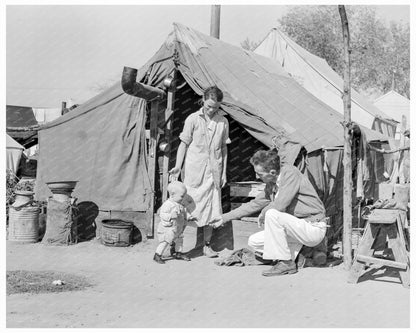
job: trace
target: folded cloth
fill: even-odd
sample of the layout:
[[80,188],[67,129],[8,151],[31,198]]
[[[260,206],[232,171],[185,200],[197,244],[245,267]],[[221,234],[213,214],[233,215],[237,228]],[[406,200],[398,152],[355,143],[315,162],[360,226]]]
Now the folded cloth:
[[366,206],[369,210],[376,209],[397,209],[405,211],[407,211],[407,207],[402,203],[393,199],[379,199],[372,205]]
[[233,252],[228,256],[215,261],[214,263],[217,265],[222,266],[245,266],[258,265],[263,264],[263,262],[257,259],[257,258],[254,252],[246,248],[242,248]]

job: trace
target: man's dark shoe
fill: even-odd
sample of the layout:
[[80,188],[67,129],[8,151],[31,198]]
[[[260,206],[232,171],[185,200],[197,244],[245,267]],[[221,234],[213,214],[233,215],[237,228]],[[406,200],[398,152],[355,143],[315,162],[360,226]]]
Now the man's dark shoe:
[[277,261],[279,262],[268,270],[262,272],[263,277],[264,276],[273,276],[289,274],[293,274],[297,272],[296,264],[295,262],[291,260],[286,260],[288,261]]
[[160,255],[156,253],[155,252],[153,259],[156,262],[160,264],[165,264],[165,260],[162,259],[161,255]]
[[180,252],[176,252],[173,257],[178,260],[191,261],[191,259],[186,255]]
[[314,266],[323,266],[326,264],[327,260],[327,256],[325,252],[319,251],[315,251],[313,254],[313,262]]

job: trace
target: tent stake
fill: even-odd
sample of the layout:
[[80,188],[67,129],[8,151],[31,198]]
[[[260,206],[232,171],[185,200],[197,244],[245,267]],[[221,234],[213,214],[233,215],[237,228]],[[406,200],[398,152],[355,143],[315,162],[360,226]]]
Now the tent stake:
[[351,139],[349,126],[351,122],[351,101],[350,68],[350,55],[351,51],[350,44],[350,39],[348,21],[344,5],[339,5],[338,7],[342,25],[344,52],[344,91],[343,95],[344,113],[344,154],[343,158],[344,170],[344,184],[343,207],[343,260],[345,268],[349,270],[352,264],[352,181],[351,158]]

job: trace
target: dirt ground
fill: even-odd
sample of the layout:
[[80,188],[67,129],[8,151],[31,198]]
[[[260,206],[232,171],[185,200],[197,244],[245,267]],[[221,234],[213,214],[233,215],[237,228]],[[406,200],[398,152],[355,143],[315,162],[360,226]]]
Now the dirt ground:
[[[7,241],[7,270],[50,270],[75,273],[84,276],[94,283],[93,287],[80,291],[43,294],[13,294],[6,297],[6,328],[72,327],[77,328],[163,328],[169,327],[234,328],[405,328],[410,326],[410,290],[402,287],[397,272],[381,270],[363,276],[357,284],[347,284],[347,272],[342,265],[322,268],[310,267],[300,270],[297,274],[277,277],[262,277],[261,272],[269,266],[227,267],[214,265],[215,260],[200,256],[188,262],[170,260],[164,265],[153,263],[152,258],[156,244],[155,240],[151,239],[130,247],[107,247],[95,240],[70,246],[46,246],[40,243],[26,244]],[[256,226],[246,222],[234,223],[234,249],[246,247],[248,235],[258,230]],[[185,250],[191,250],[195,243],[195,228],[187,228],[185,235]],[[225,255],[232,251],[225,249],[220,254]]]

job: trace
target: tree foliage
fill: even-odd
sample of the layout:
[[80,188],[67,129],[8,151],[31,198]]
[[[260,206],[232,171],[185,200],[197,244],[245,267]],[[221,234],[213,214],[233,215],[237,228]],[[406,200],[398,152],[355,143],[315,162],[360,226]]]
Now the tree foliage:
[[241,46],[242,48],[247,50],[252,51],[257,48],[257,47],[259,44],[259,42],[256,42],[252,41],[248,38],[246,38],[242,43],[241,41]]
[[[350,32],[351,60],[351,82],[354,89],[367,95],[378,96],[387,92],[393,88],[399,93],[410,98],[410,29],[409,24],[405,24],[393,22],[387,23],[379,18],[372,7],[364,6],[346,6]],[[324,6],[294,6],[288,13],[278,20],[280,28],[284,32],[297,43],[312,53],[325,59],[328,63],[338,74],[343,75],[343,50],[341,21],[337,6]],[[256,43],[245,40],[246,44],[254,45]]]

